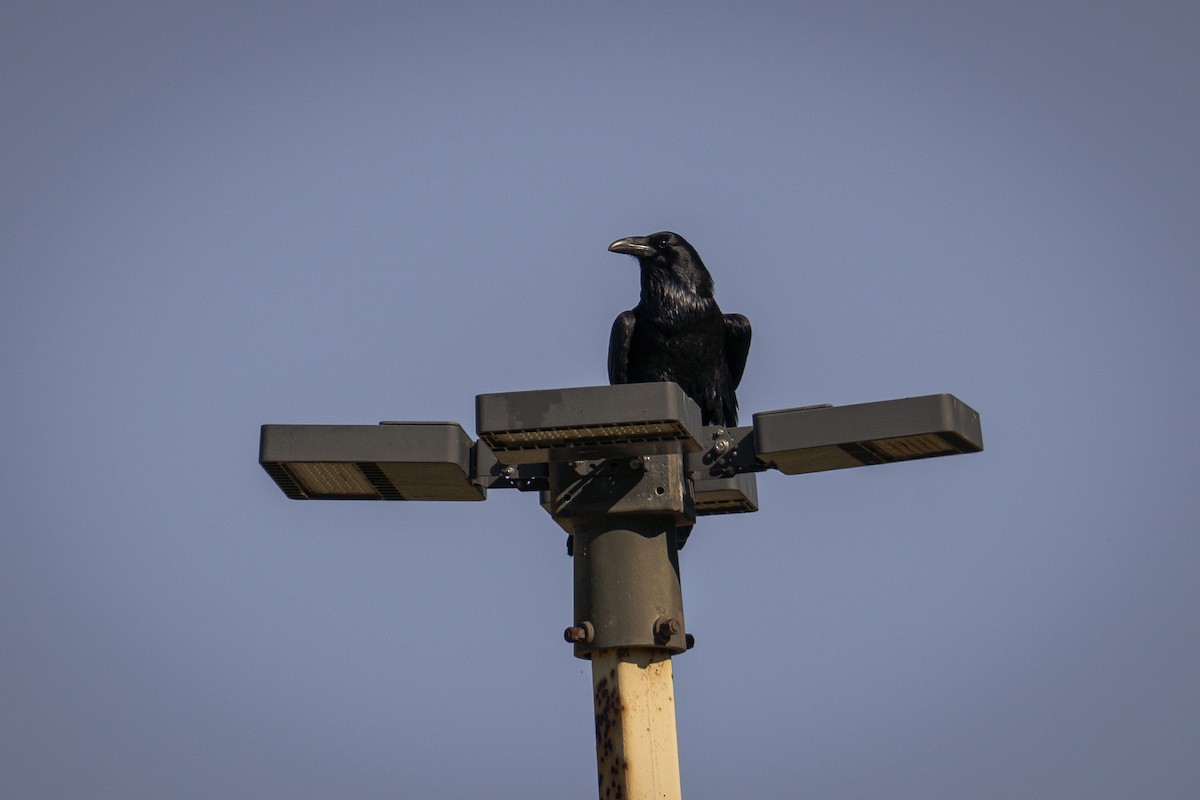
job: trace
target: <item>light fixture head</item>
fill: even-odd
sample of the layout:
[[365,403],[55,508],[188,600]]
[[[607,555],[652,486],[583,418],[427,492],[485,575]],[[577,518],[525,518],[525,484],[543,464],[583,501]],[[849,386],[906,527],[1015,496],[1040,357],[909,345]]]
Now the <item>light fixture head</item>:
[[758,459],[786,474],[797,474],[975,452],[983,450],[979,414],[950,393],[845,406],[815,406],[758,413],[754,415],[755,454]]
[[294,499],[424,500],[484,500],[487,492],[473,481],[471,460],[472,440],[457,422],[386,422],[379,425],[262,425],[259,462],[286,495]]
[[525,464],[700,451],[696,435],[702,428],[700,413],[695,403],[673,382],[646,383],[487,394],[477,395],[477,434],[502,464]]
[[722,514],[754,512],[758,510],[758,502],[756,484],[756,476],[752,473],[741,473],[730,476],[711,478],[697,478],[694,483],[694,494],[696,515],[701,516]]

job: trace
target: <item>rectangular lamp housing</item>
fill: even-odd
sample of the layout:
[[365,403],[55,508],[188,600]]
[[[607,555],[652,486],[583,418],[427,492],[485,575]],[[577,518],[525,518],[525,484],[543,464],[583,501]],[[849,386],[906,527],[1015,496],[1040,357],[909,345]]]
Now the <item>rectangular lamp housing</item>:
[[460,425],[452,422],[405,422],[374,425],[262,425],[259,462],[286,495],[293,499],[440,500],[478,501],[486,498],[486,490],[472,482],[472,441]]
[[758,502],[756,484],[756,476],[752,473],[741,473],[730,476],[710,478],[696,478],[694,485],[694,497],[697,516],[753,512],[758,510]]
[[821,406],[765,412],[754,415],[755,452],[758,459],[787,474],[798,474],[974,452],[983,450],[979,414],[950,393],[837,407]]
[[701,450],[695,434],[702,430],[699,408],[672,382],[647,383],[487,394],[477,395],[477,434],[501,463],[510,465],[693,452]]

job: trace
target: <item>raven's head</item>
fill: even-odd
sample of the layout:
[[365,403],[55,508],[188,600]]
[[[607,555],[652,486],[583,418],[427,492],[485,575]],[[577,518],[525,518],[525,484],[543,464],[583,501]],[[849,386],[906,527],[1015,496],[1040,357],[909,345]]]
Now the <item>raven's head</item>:
[[711,298],[713,291],[712,279],[695,249],[681,236],[668,230],[641,237],[629,237],[613,242],[608,249],[613,252],[631,255],[638,259],[642,272],[644,298],[648,287],[652,287],[659,292],[665,291],[670,293],[682,290],[705,299]]

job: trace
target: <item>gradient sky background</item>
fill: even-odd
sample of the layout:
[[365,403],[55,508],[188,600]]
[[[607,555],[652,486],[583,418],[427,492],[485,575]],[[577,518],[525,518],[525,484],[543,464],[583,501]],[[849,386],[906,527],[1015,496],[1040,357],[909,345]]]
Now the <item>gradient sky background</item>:
[[668,3],[7,3],[0,12],[0,790],[10,798],[514,798],[595,796],[590,671],[560,638],[571,617],[570,565],[560,531],[530,495],[497,491],[480,504],[302,503],[287,500],[256,463],[259,424],[458,419],[472,433],[476,393],[602,384],[611,319],[637,301],[636,264],[604,250],[617,237],[673,228],[695,243],[714,275],[721,306],[750,316],[756,334],[740,396],[743,412],[952,392],[982,413],[984,454],[798,477],[759,476],[760,513],[702,521],[682,557],[685,605],[698,648],[674,660],[683,785],[687,798],[1194,798],[1200,795],[1200,521],[1197,333],[1200,302],[1200,4],[1179,2]]

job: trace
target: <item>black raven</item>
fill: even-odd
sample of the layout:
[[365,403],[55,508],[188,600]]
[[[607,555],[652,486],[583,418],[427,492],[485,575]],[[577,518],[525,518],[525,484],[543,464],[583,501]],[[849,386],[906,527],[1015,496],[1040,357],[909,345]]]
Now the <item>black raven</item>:
[[637,307],[620,314],[614,322],[609,344],[608,369],[610,384],[662,381],[675,381],[700,408],[705,425],[733,426],[737,424],[737,403],[735,392],[743,374],[751,339],[749,319],[739,314],[722,314],[713,296],[713,281],[695,249],[680,235],[666,231],[643,237],[628,237],[611,243],[609,251],[632,255],[640,261],[641,293]]

